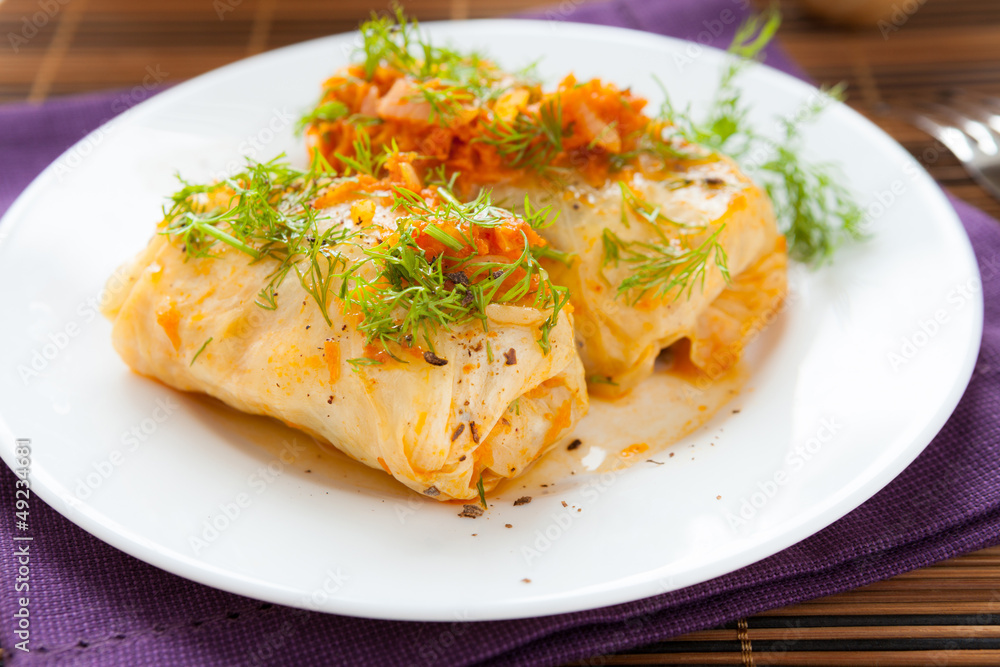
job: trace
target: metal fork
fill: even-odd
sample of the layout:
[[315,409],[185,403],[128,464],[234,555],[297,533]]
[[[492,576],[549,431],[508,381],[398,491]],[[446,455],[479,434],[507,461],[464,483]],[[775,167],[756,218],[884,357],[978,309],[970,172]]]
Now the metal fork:
[[1000,201],[1000,99],[988,97],[973,97],[967,94],[960,94],[952,97],[948,105],[937,103],[926,103],[919,106],[919,112],[913,111],[903,112],[904,117],[917,127],[943,143],[962,163],[973,179]]

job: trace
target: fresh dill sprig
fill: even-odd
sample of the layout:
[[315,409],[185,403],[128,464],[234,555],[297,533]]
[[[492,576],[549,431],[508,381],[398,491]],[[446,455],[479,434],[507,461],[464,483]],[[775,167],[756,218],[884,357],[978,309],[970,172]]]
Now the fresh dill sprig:
[[353,358],[347,359],[347,363],[351,364],[353,372],[359,373],[363,367],[381,365],[384,363],[380,360],[366,357],[359,357],[357,358]]
[[719,240],[720,234],[725,227],[724,223],[695,247],[686,248],[678,241],[667,243],[651,243],[640,241],[625,241],[607,227],[602,232],[603,264],[617,267],[624,264],[632,271],[617,287],[618,296],[627,295],[633,306],[648,295],[658,299],[665,299],[673,292],[673,302],[686,292],[689,299],[696,285],[703,287],[710,260],[713,261],[727,283],[730,278],[727,266],[727,256]]
[[484,483],[481,475],[477,483],[477,488],[480,501],[484,509],[488,509],[485,492]]
[[665,93],[659,119],[669,130],[685,140],[732,157],[765,188],[774,203],[780,229],[787,239],[790,256],[805,263],[816,265],[829,261],[836,249],[847,240],[862,240],[865,236],[862,227],[862,211],[854,196],[842,182],[842,175],[833,164],[808,162],[802,155],[801,126],[813,120],[833,101],[842,99],[843,85],[822,89],[817,99],[811,101],[793,117],[776,119],[784,133],[776,139],[761,134],[753,128],[748,118],[750,110],[735,82],[748,63],[758,59],[780,25],[781,18],[777,10],[771,9],[753,16],[740,26],[728,50],[736,56],[726,66],[709,110],[701,122],[695,122],[690,111],[678,113]]
[[[719,227],[695,248],[688,247],[687,235],[707,230],[706,224],[691,224],[675,220],[663,214],[661,208],[645,199],[624,181],[619,181],[622,201],[620,219],[623,227],[630,229],[630,217],[637,217],[656,233],[656,242],[625,241],[608,227],[602,230],[602,265],[616,267],[625,264],[632,272],[617,285],[617,297],[628,297],[633,305],[652,291],[654,298],[664,298],[673,291],[673,301],[686,293],[689,299],[697,282],[703,283],[709,258],[713,258],[728,283],[729,277],[726,253],[717,239],[725,223]],[[663,229],[664,224],[674,228],[680,236],[672,239]],[[602,279],[611,284],[602,271]]]
[[233,247],[256,261],[274,260],[276,264],[269,281],[258,294],[257,304],[267,309],[275,309],[278,289],[288,274],[294,272],[305,290],[315,299],[328,323],[328,290],[335,267],[344,260],[333,248],[347,240],[353,233],[337,225],[320,233],[319,214],[310,204],[318,193],[335,180],[327,174],[323,161],[317,160],[309,170],[300,170],[290,166],[281,155],[266,163],[249,163],[245,170],[221,182],[204,185],[194,185],[181,181],[185,186],[172,196],[172,206],[164,211],[166,224],[161,233],[178,240],[187,257],[218,257],[212,251],[220,243]]
[[627,229],[629,225],[629,213],[633,214],[648,223],[665,242],[666,237],[660,225],[663,223],[683,230],[703,230],[705,225],[694,225],[672,219],[662,213],[662,208],[643,198],[623,181],[619,181],[622,197],[621,222]]
[[[497,227],[511,220],[511,214],[493,205],[488,192],[482,192],[473,202],[461,203],[447,190],[437,190],[444,203],[432,207],[419,195],[397,185],[394,189],[394,208],[403,211],[394,234],[376,246],[362,249],[366,259],[348,267],[340,276],[339,298],[350,308],[363,315],[359,328],[370,343],[377,341],[387,349],[389,344],[410,345],[419,337],[433,353],[432,334],[439,328],[448,328],[457,323],[477,318],[487,330],[486,306],[491,303],[522,303],[551,313],[541,325],[540,347],[547,353],[550,348],[549,336],[557,321],[559,312],[568,301],[568,289],[551,282],[523,231],[519,232],[523,251],[515,260],[483,259],[473,250],[477,247],[472,235],[472,227]],[[534,210],[529,209],[523,220],[531,227],[537,228],[547,223],[548,209]],[[421,234],[427,235],[445,247],[441,254],[429,255],[420,242]],[[458,237],[437,226],[445,220]]]
[[412,98],[429,103],[431,110],[431,121],[446,125],[467,104],[481,104],[498,98],[511,84],[525,81],[525,77],[511,77],[502,72],[496,65],[475,52],[462,53],[448,48],[434,46],[422,32],[417,20],[406,16],[398,4],[390,14],[380,16],[375,13],[359,27],[363,43],[355,51],[361,60],[366,78],[371,80],[379,66],[393,69],[412,79],[417,91]]
[[353,142],[354,156],[352,157],[338,153],[334,156],[347,167],[346,174],[355,173],[361,175],[367,175],[375,177],[379,177],[389,155],[396,150],[395,145],[391,146],[380,152],[373,151],[369,134],[361,130]]
[[213,339],[213,337],[209,337],[196,352],[192,358],[189,366],[193,366],[193,365],[197,359]]
[[348,115],[349,111],[348,107],[343,103],[336,100],[330,100],[332,101],[322,102],[314,109],[300,118],[296,126],[296,134],[301,134],[304,129],[318,121],[332,122]]
[[563,118],[561,101],[558,96],[541,104],[537,115],[520,112],[511,123],[497,117],[488,125],[486,133],[473,140],[495,146],[498,152],[512,169],[531,169],[537,172],[544,172],[548,170],[554,157],[563,151],[563,139],[568,136],[569,129],[563,126]]
[[[543,249],[530,243],[524,227],[517,227],[514,236],[504,230],[509,243],[516,237],[518,256],[480,256],[476,229],[496,228],[513,223],[535,230],[550,224],[550,208],[535,209],[526,199],[524,215],[518,218],[493,204],[487,191],[471,202],[460,202],[449,190],[438,186],[439,203],[434,204],[402,186],[386,182],[383,187],[398,214],[395,230],[373,245],[360,242],[361,230],[341,224],[323,225],[325,212],[313,206],[325,190],[351,177],[332,178],[326,161],[318,157],[308,171],[297,170],[278,158],[267,163],[251,164],[244,171],[219,183],[200,185],[187,184],[173,196],[161,231],[179,245],[187,257],[221,258],[220,243],[246,254],[252,262],[273,261],[267,284],[258,292],[257,305],[275,310],[279,288],[289,273],[297,276],[302,287],[318,305],[329,326],[332,322],[329,313],[332,296],[339,295],[344,308],[362,315],[358,327],[369,343],[378,342],[393,357],[389,343],[410,347],[419,336],[433,352],[432,336],[439,329],[477,319],[487,328],[486,307],[492,303],[518,303],[550,312],[540,327],[540,346],[547,353],[550,347],[549,335],[569,297],[567,288],[554,285],[538,261]],[[352,170],[378,176],[388,154],[374,156],[368,142],[360,138]],[[427,252],[425,236],[440,243],[445,251],[435,254]]]

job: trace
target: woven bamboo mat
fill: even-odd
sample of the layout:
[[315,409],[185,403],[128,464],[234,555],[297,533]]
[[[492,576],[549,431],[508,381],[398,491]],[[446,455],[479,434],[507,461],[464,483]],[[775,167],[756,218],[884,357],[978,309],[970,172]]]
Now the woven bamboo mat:
[[[33,100],[92,91],[176,82],[259,52],[303,40],[353,29],[371,9],[384,9],[388,3],[363,0],[173,0],[151,3],[128,0],[0,0],[0,102]],[[581,664],[634,665],[664,664],[705,665],[1000,665],[1000,547],[994,547],[853,591],[770,612],[619,655],[599,657]],[[848,82],[851,105],[898,139],[949,191],[1000,218],[1000,204],[971,181],[954,157],[942,146],[892,115],[892,110],[935,98],[957,87],[1000,96],[1000,1],[988,0],[900,0],[900,8],[912,9],[895,31],[884,34],[874,25],[852,31],[829,27],[805,15],[793,0],[782,0],[785,21],[780,34],[783,45],[817,82]],[[541,5],[537,0],[406,0],[407,10],[424,21],[499,16]]]

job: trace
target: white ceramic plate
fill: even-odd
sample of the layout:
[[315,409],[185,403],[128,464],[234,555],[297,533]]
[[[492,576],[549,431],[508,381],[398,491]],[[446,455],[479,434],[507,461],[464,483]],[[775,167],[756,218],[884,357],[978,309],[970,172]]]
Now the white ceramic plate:
[[[110,325],[94,309],[107,276],[147,242],[177,170],[190,180],[208,178],[238,164],[242,153],[263,160],[285,151],[301,162],[305,153],[292,131],[296,116],[315,102],[323,79],[345,62],[357,37],[344,34],[281,49],[214,71],[156,96],[83,140],[38,178],[10,210],[0,227],[0,276],[5,314],[0,340],[4,363],[0,386],[2,456],[12,466],[15,437],[32,439],[32,485],[37,495],[87,531],[142,560],[198,582],[277,603],[378,618],[436,620],[513,618],[567,612],[633,600],[707,580],[759,560],[813,534],[865,501],[908,465],[940,429],[963,393],[977,355],[983,321],[979,277],[968,239],[939,189],[900,146],[847,107],[835,106],[805,132],[810,156],[840,162],[871,217],[872,241],[841,251],[834,265],[818,271],[793,270],[790,306],[750,350],[750,388],[706,426],[678,444],[666,465],[636,465],[622,474],[560,480],[557,492],[518,508],[501,501],[479,520],[458,519],[454,506],[421,501],[352,470],[339,480],[280,462],[281,443],[263,449],[258,443],[288,436],[266,419],[242,419],[210,401],[185,396],[128,372],[109,344]],[[702,105],[713,90],[724,55],[683,42],[619,29],[539,22],[488,21],[427,25],[437,41],[484,49],[509,68],[543,58],[539,72],[551,83],[567,71],[614,80],[658,101],[655,72],[680,104]],[[765,67],[753,67],[741,80],[760,127],[772,128],[774,114],[792,115],[815,94],[813,87]]]

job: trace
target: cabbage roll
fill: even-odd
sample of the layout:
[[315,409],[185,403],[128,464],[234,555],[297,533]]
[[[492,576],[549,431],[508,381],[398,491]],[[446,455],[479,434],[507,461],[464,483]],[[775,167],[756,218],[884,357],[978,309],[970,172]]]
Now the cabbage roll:
[[406,156],[398,153],[373,165],[373,173],[335,178],[319,166],[303,172],[278,161],[255,165],[222,183],[187,185],[176,194],[152,241],[125,268],[128,286],[105,311],[113,323],[113,346],[131,369],[184,391],[203,392],[245,412],[271,416],[332,444],[360,462],[385,471],[416,492],[439,500],[476,498],[503,479],[517,475],[567,433],[588,410],[583,369],[575,346],[566,290],[553,284],[537,258],[547,244],[535,231],[544,223],[545,213],[518,216],[492,205],[486,195],[462,204],[442,186],[424,186]]
[[[785,291],[786,250],[768,196],[728,158],[686,139],[669,104],[654,118],[646,113],[647,100],[609,83],[566,76],[554,90],[547,91],[527,73],[508,73],[478,55],[437,48],[420,35],[414,23],[400,17],[375,19],[362,26],[364,60],[336,72],[325,84],[320,104],[303,120],[311,151],[350,173],[359,148],[376,152],[394,147],[419,153],[418,171],[446,180],[467,200],[490,188],[498,201],[522,211],[525,198],[554,207],[560,215],[540,233],[551,244],[543,261],[557,284],[567,287],[575,310],[577,342],[592,392],[614,395],[626,392],[651,373],[660,351],[683,339],[695,366],[712,375],[723,372],[738,360],[742,347],[779,308]],[[725,327],[718,314],[726,306]],[[727,301],[712,306],[725,293]]]

